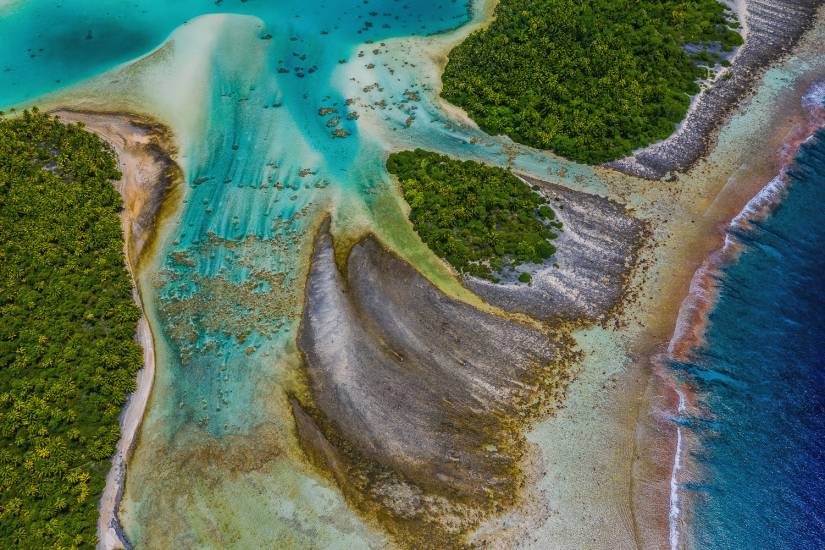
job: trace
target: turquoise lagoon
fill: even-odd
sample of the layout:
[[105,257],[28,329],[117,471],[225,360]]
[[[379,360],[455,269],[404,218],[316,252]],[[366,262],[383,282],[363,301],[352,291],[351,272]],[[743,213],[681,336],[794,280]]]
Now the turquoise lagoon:
[[167,124],[175,135],[185,179],[177,216],[163,225],[155,259],[143,263],[139,283],[155,339],[158,366],[152,395],[128,472],[121,518],[127,537],[139,547],[257,547],[267,545],[335,548],[381,546],[384,538],[348,509],[336,488],[307,466],[295,441],[287,399],[288,392],[301,392],[300,359],[294,342],[313,228],[329,210],[338,235],[375,231],[448,291],[462,296],[462,289],[410,230],[399,197],[383,166],[388,151],[419,146],[516,168],[592,190],[603,189],[593,171],[485,134],[448,118],[436,98],[439,70],[433,58],[480,20],[484,6],[454,0],[264,1],[130,1],[33,0],[0,4],[0,109],[32,105],[133,112],[149,115]]

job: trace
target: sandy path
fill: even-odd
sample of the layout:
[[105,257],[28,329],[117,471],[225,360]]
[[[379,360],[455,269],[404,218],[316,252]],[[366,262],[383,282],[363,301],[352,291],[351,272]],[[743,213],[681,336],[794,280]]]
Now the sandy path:
[[[79,122],[110,144],[116,153],[122,178],[115,185],[123,199],[122,226],[127,267],[132,277],[134,299],[143,312],[143,305],[136,281],[141,257],[154,236],[154,224],[171,183],[178,177],[179,171],[170,156],[174,151],[168,131],[153,122],[130,115],[59,110],[52,112],[66,122]],[[98,521],[98,548],[106,550],[131,547],[120,526],[118,511],[123,493],[127,463],[135,444],[138,431],[151,393],[155,371],[155,353],[153,336],[145,313],[138,322],[136,340],[144,349],[144,367],[137,373],[137,389],[129,397],[120,418],[121,437],[118,442],[100,502],[100,513]]]

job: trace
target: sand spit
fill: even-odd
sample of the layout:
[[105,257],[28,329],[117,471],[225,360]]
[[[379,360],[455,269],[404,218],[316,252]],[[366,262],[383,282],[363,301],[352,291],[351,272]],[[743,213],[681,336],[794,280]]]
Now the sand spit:
[[561,401],[568,381],[568,365],[574,356],[568,351],[566,339],[491,315],[444,295],[408,264],[384,248],[374,237],[368,237],[351,248],[344,276],[336,268],[333,241],[324,227],[315,242],[299,344],[305,355],[311,394],[310,403],[293,403],[300,438],[307,453],[335,478],[345,494],[362,510],[379,509],[378,520],[404,547],[431,548],[461,547],[463,535],[487,515],[514,503],[523,480],[520,465],[526,451],[523,430],[530,418],[549,411]]
[[124,177],[115,184],[124,199],[123,227],[128,257],[132,267],[136,268],[147,245],[153,236],[154,225],[170,186],[180,178],[180,170],[171,157],[176,151],[169,131],[163,126],[144,117],[120,113],[99,113],[88,111],[56,110],[51,112],[66,122],[78,122],[84,124],[86,129],[98,135],[112,146],[118,158],[119,168]]
[[[180,170],[172,159],[175,150],[169,132],[162,126],[145,118],[121,113],[100,113],[83,111],[58,110],[51,112],[67,123],[82,123],[86,129],[98,135],[110,144],[116,154],[122,179],[114,184],[123,198],[122,224],[126,260],[133,282],[133,293],[136,301],[143,310],[143,304],[135,283],[142,256],[152,242],[155,227],[164,199],[180,177]],[[120,418],[121,434],[100,502],[100,515],[98,521],[98,549],[131,548],[118,520],[118,511],[123,493],[127,464],[152,389],[155,367],[155,356],[152,332],[145,315],[139,320],[136,339],[144,349],[144,368],[137,373],[137,389],[128,399]]]
[[[823,0],[744,0],[744,27],[746,31],[745,43],[736,54],[731,67],[706,90],[697,97],[676,133],[667,139],[636,152],[632,156],[609,163],[605,166],[633,175],[650,179],[659,179],[673,172],[687,170],[708,151],[716,138],[717,131],[725,120],[727,114],[738,105],[750,94],[753,85],[771,63],[789,52],[803,34],[813,26],[817,9],[824,4]],[[742,9],[740,1],[736,7]]]
[[647,231],[644,223],[633,217],[625,207],[613,200],[522,175],[522,179],[532,185],[540,186],[544,195],[548,197],[564,227],[555,243],[558,249],[548,263],[533,274],[533,281],[529,286],[522,284],[498,284],[475,278],[466,278],[465,286],[491,304],[507,311],[524,313],[541,320],[559,319],[601,321],[620,303],[627,286],[628,275],[638,261],[638,254]]

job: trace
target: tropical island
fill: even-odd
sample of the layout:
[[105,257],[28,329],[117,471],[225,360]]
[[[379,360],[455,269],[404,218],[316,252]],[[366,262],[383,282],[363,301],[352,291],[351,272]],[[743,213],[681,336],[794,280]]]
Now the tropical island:
[[[472,161],[459,161],[437,153],[417,149],[392,154],[387,161],[387,170],[400,181],[404,198],[410,205],[410,220],[423,241],[438,255],[446,260],[459,272],[497,282],[505,270],[510,272],[524,263],[540,264],[552,257],[557,249],[552,243],[562,228],[547,200],[509,170]],[[518,277],[521,282],[530,282],[532,276],[524,270]]]
[[95,545],[99,500],[120,433],[118,418],[128,393],[135,390],[135,374],[142,364],[142,351],[134,340],[140,310],[133,299],[131,278],[124,262],[124,245],[120,222],[121,198],[112,183],[120,177],[112,149],[99,138],[77,125],[64,125],[56,118],[33,110],[15,118],[0,118],[0,375],[0,545],[4,547],[77,548]]
[[576,161],[594,164],[621,158],[641,147],[670,136],[687,112],[692,96],[699,92],[698,80],[706,79],[728,62],[724,57],[742,42],[737,21],[718,0],[641,2],[626,0],[596,0],[588,3],[571,0],[503,0],[497,4],[491,25],[476,31],[450,52],[443,78],[443,98],[465,109],[486,133],[507,135],[517,142],[544,149]]
[[[745,535],[782,543],[774,526],[797,528],[797,507],[779,505],[765,489],[763,510],[727,505],[751,494],[742,488],[773,489],[747,468],[782,462],[738,459],[743,451],[706,454],[732,424],[694,421],[726,412],[707,401],[721,382],[751,411],[753,394],[731,384],[743,329],[770,335],[786,311],[740,323],[754,302],[736,303],[734,322],[711,317],[725,292],[744,295],[758,285],[732,283],[726,271],[751,246],[738,237],[768,227],[777,200],[817,185],[787,184],[798,148],[814,184],[823,158],[810,134],[825,121],[821,81],[825,72],[825,0],[633,1],[505,0],[473,3],[378,0],[314,10],[304,2],[143,2],[142,8],[67,10],[48,2],[1,2],[0,108],[17,109],[0,124],[0,546],[60,548],[475,548],[676,548],[741,544],[738,530],[707,538],[707,527],[753,527],[752,515],[769,520]],[[793,218],[763,250],[764,290],[817,277],[781,277],[795,237],[815,256],[815,240]],[[696,460],[731,458],[741,482],[715,492],[718,470],[696,468]],[[731,329],[733,344],[698,356],[709,325]],[[816,488],[816,469],[798,468],[801,485]],[[776,429],[765,448],[795,449]],[[817,225],[818,201],[795,198]],[[764,365],[777,379],[782,358],[782,350]],[[780,428],[744,415],[735,422]],[[750,339],[786,345],[793,337]],[[69,34],[54,40],[56,19]]]

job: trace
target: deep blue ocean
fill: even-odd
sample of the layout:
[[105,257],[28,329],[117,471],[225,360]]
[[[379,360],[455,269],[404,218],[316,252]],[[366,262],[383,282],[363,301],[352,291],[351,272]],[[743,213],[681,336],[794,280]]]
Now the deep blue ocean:
[[720,300],[712,312],[704,348],[697,351],[694,363],[676,367],[685,370],[698,391],[705,417],[691,421],[702,443],[690,453],[699,481],[684,488],[695,504],[689,546],[701,549],[825,549],[825,131],[821,131],[801,147],[789,172],[790,184],[787,196],[770,217],[734,235],[747,248],[738,261],[722,271]]

